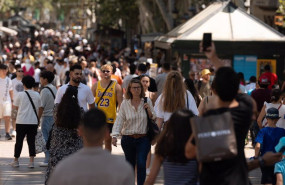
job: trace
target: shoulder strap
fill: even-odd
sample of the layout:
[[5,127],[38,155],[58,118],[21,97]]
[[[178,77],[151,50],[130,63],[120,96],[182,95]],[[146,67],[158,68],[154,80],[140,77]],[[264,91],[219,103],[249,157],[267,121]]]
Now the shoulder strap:
[[186,109],[190,109],[189,108],[188,96],[188,92],[186,90],[186,97],[187,105]]
[[49,89],[49,90],[51,93],[54,99],[55,99],[55,96],[51,88],[46,86],[44,88],[43,86],[43,90],[45,88]]
[[[147,119],[150,119],[146,108],[145,110],[147,115]],[[147,97],[144,97],[144,103],[147,103]]]
[[[102,95],[99,99],[97,103],[97,106],[101,100],[109,87],[112,83],[113,82],[112,79],[106,88]],[[97,86],[97,88],[98,88],[98,87]]]
[[39,120],[36,110],[35,106],[28,92],[26,90],[25,92],[27,95],[32,105],[34,111],[37,118],[37,119],[39,125]]
[[278,108],[278,110],[281,108],[282,104],[282,102]]

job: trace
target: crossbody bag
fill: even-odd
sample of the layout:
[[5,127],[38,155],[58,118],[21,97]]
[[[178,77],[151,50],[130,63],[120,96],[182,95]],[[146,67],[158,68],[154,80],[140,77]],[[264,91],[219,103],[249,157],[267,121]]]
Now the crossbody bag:
[[99,99],[97,103],[98,106],[99,103],[102,99],[108,89],[112,83],[113,82],[112,79],[106,88],[102,95]]

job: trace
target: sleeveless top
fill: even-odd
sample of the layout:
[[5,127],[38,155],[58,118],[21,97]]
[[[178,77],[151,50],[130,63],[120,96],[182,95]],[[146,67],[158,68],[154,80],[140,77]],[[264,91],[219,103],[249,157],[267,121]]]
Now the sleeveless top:
[[112,81],[112,83],[107,90],[102,98],[98,104],[98,102],[100,98],[105,90],[105,88],[102,88],[101,83],[101,81],[98,81],[97,87],[95,95],[95,102],[97,105],[98,109],[103,110],[107,118],[107,123],[111,123],[112,125],[115,121],[116,117],[116,94],[115,87],[117,83],[118,82]]
[[198,164],[196,160],[190,160],[186,163],[179,163],[169,162],[166,158],[163,162],[164,180],[164,184],[167,185],[197,185],[198,177]]
[[[284,128],[285,130],[285,105],[282,104],[280,108],[280,103],[275,104],[271,103],[264,102],[265,107],[266,105],[265,111],[267,112],[268,109],[273,107],[279,110],[279,115],[280,119],[278,121],[276,125],[277,127]],[[267,121],[264,117],[263,124],[264,127]],[[268,126],[267,124],[266,126]]]

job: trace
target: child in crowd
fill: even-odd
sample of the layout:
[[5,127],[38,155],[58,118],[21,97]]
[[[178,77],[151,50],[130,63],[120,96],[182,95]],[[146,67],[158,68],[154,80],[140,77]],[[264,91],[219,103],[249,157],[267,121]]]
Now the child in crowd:
[[276,176],[276,185],[285,185],[285,180],[283,180],[285,177],[285,137],[282,137],[279,141],[278,146],[277,144],[275,148],[276,152],[282,152],[283,154],[283,159],[279,162],[275,164],[274,173]]
[[[268,127],[266,127],[260,130],[256,139],[255,154],[255,158],[258,158],[259,155],[262,156],[267,152],[271,151],[272,152],[276,152],[274,147],[278,144],[280,138],[285,136],[285,129],[277,127],[276,128],[276,124],[280,117],[279,118],[279,113],[278,109],[274,108],[269,108],[266,114],[266,118],[268,122]],[[267,167],[261,167],[262,176],[261,180],[261,184],[275,184],[276,179],[274,173],[274,166],[269,166]]]

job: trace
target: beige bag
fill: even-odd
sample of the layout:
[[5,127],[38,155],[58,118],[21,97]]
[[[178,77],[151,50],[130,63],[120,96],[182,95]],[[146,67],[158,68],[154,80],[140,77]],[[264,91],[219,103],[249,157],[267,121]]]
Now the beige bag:
[[237,146],[235,134],[233,121],[230,112],[226,112],[216,115],[211,115],[203,117],[197,117],[191,118],[191,124],[196,143],[197,149],[197,157],[198,161],[203,162],[210,162],[219,161],[231,158],[237,155]]

